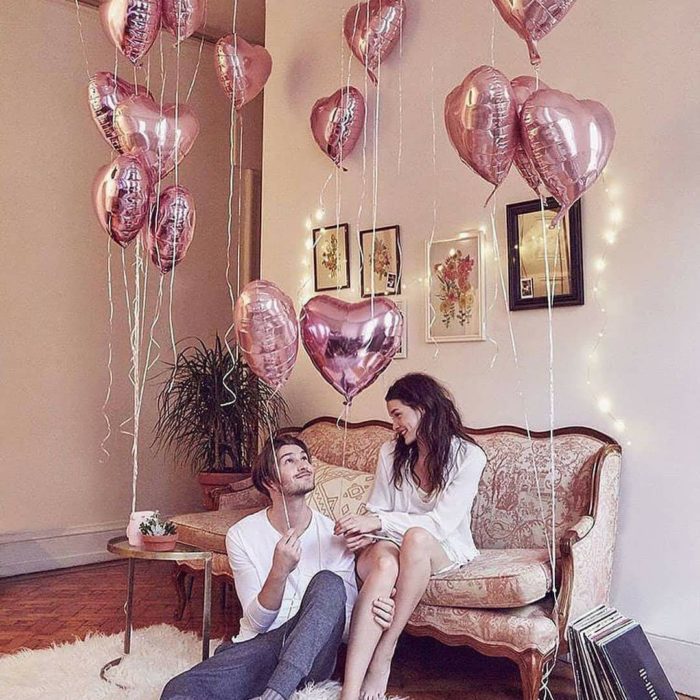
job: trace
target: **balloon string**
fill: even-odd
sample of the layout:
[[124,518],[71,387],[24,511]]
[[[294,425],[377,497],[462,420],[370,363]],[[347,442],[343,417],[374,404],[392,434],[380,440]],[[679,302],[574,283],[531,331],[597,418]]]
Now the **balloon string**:
[[399,104],[399,136],[397,162],[397,174],[400,175],[401,171],[403,136],[403,21],[401,21],[399,25],[399,71],[398,82]]
[[200,68],[203,49],[203,45],[205,40],[204,33],[206,31],[208,7],[208,3],[205,3],[204,8],[204,16],[201,30],[202,34],[198,51],[198,56],[197,61],[190,85],[185,99],[186,103],[189,103],[190,99]]
[[[282,483],[282,477],[274,443],[275,436],[269,415],[269,410],[264,411],[268,429],[276,472],[281,495],[286,525],[287,525],[287,530],[291,530],[291,524],[286,497]],[[269,402],[266,408],[269,407]]]
[[[365,257],[360,234],[362,222],[362,217],[367,186],[367,146],[368,140],[367,135],[368,113],[367,107],[364,111],[363,120],[362,166],[361,189],[357,213],[357,223],[356,225],[358,241],[358,245],[360,252],[360,264],[364,269],[365,261]],[[364,88],[364,95],[368,95],[368,75],[367,70],[363,70]],[[361,4],[356,5],[358,14],[361,7]],[[367,5],[367,19],[369,19],[369,9]],[[353,35],[354,37],[355,28],[353,28]],[[355,20],[357,23],[357,12]],[[348,70],[351,70],[349,65]]]
[[496,26],[497,22],[496,13],[496,8],[495,4],[492,4],[492,19],[491,38],[490,51],[491,63],[491,67],[495,67],[495,48]]
[[109,379],[104,401],[102,407],[102,411],[106,426],[106,432],[100,444],[100,448],[104,455],[103,462],[109,459],[110,453],[105,446],[112,434],[111,423],[107,410],[108,405],[111,395],[113,383],[113,371],[112,367],[113,351],[113,328],[114,308],[112,274],[112,241],[110,237],[107,237],[107,281],[109,308],[109,329],[108,352],[107,367]]
[[89,63],[83,29],[80,4],[79,0],[75,0],[76,13],[78,28],[81,44],[85,67],[86,74],[88,81],[91,79],[91,73],[89,67]]
[[244,117],[242,112],[238,120],[238,182],[239,180],[238,193],[237,222],[237,296],[240,296],[241,286],[242,238],[242,206],[243,160],[243,146],[244,124]]
[[133,376],[133,425],[132,458],[133,462],[132,469],[132,501],[131,508],[132,512],[136,511],[137,487],[138,472],[139,468],[138,458],[140,416],[140,338],[141,334],[140,317],[142,258],[141,253],[142,243],[140,236],[136,238],[135,247],[133,317],[133,329],[131,335],[131,345]]
[[371,287],[370,302],[370,315],[374,319],[374,304],[376,292],[375,275],[375,267],[376,263],[375,256],[378,205],[379,169],[379,144],[381,77],[381,59],[377,62],[376,81],[375,116],[374,121],[374,143],[373,166],[373,188],[372,211],[372,242],[370,266]]

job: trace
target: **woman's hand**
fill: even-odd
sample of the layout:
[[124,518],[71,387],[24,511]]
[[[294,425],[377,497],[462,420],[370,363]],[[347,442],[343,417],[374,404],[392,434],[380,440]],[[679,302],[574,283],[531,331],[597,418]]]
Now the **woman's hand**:
[[376,515],[370,514],[364,515],[351,515],[345,516],[337,520],[334,531],[336,535],[343,535],[345,536],[369,534],[381,530],[381,521]]
[[395,608],[394,600],[391,598],[379,597],[373,602],[372,611],[375,622],[384,630],[388,629],[391,625],[393,620]]

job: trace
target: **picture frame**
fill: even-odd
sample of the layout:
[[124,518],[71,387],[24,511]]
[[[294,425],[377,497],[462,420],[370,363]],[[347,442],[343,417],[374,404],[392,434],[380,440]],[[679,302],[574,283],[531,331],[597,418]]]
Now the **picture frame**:
[[453,238],[428,242],[426,247],[427,273],[428,281],[426,303],[426,342],[451,342],[482,341],[486,339],[485,324],[485,290],[483,252],[483,233],[479,230],[469,230]]
[[[401,261],[400,228],[398,224],[374,229],[360,230],[360,236],[361,254],[360,259],[360,282],[361,296],[364,298],[372,296],[393,296],[401,294]],[[374,239],[374,289],[372,289],[371,273],[372,245]]]
[[401,344],[398,350],[394,356],[394,359],[407,359],[407,339],[408,335],[407,330],[408,330],[407,307],[406,301],[401,299],[394,299],[393,301],[401,313],[403,319],[403,323],[401,339]]
[[341,224],[313,229],[314,288],[316,292],[350,288],[349,230],[348,223]]
[[[509,306],[511,311],[547,308],[546,273],[542,232],[542,206],[540,200],[531,200],[507,205],[506,210],[508,249]],[[549,224],[561,207],[555,199],[550,197],[544,203],[544,214],[547,237],[547,256],[549,260],[549,273],[554,292],[551,306],[584,305],[584,292],[581,205],[580,200],[576,202],[556,229],[549,229]]]

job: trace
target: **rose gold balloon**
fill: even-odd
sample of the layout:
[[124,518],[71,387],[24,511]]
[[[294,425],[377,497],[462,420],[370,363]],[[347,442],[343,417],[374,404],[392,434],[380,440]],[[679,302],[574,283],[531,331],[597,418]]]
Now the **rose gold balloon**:
[[184,258],[193,238],[196,220],[196,213],[194,199],[189,190],[182,186],[170,186],[162,192],[156,204],[151,211],[151,220],[146,240],[148,249],[153,263],[160,269],[161,273],[167,273]]
[[114,241],[124,248],[135,238],[147,222],[151,189],[150,171],[145,163],[137,156],[125,154],[117,157],[112,163],[101,168],[96,175],[93,187],[93,202],[97,216],[102,226]]
[[563,207],[550,225],[554,228],[566,214],[568,210],[595,181],[603,171],[614,145],[615,129],[612,115],[601,103],[589,100],[578,100],[570,94],[551,89],[542,89],[533,94],[523,105],[521,118],[523,140],[526,150],[546,187]]
[[300,319],[302,342],[315,367],[326,381],[345,397],[346,403],[350,403],[355,396],[373,383],[389,364],[400,346],[403,321],[402,314],[391,300],[381,297],[350,303],[325,295],[317,295],[303,307]]
[[321,149],[338,167],[342,167],[342,161],[354,148],[362,132],[365,116],[365,101],[360,91],[350,86],[339,89],[329,97],[319,99],[313,106],[310,118],[311,128],[314,138]]
[[165,104],[161,115],[159,106],[150,97],[140,95],[127,98],[118,105],[115,111],[114,123],[120,146],[125,152],[141,154],[152,170],[155,178],[160,179],[169,174],[182,159],[189,153],[199,132],[199,123],[194,111],[185,105]]
[[[522,137],[519,130],[518,137],[518,144],[516,148],[514,159],[515,164],[518,170],[529,186],[534,190],[538,197],[541,196],[539,189],[541,181],[536,169],[526,152],[522,141]],[[511,81],[511,85],[515,96],[518,117],[520,117],[523,105],[527,99],[539,89],[546,89],[549,87],[544,83],[531,76],[519,76]]]
[[257,96],[263,88],[272,70],[272,59],[268,51],[262,46],[251,44],[237,34],[231,34],[221,38],[216,44],[214,56],[216,70],[220,83],[229,98],[233,100],[234,107],[237,111]]
[[497,188],[505,179],[512,164],[518,140],[518,122],[515,97],[509,81],[501,72],[491,66],[481,66],[468,74],[460,85],[450,92],[445,100],[444,115],[448,135],[461,160],[479,175]]
[[162,27],[171,33],[180,41],[189,37],[201,28],[205,20],[207,1],[203,0],[162,0]]
[[365,67],[372,81],[377,84],[377,73],[384,58],[389,55],[400,38],[406,11],[405,0],[369,0],[351,7],[345,17],[343,31],[347,42],[353,54]]
[[107,71],[100,71],[91,77],[88,84],[88,97],[91,113],[94,121],[109,144],[119,153],[123,152],[114,128],[114,111],[119,102],[135,94],[147,95],[152,98],[151,94],[142,86],[132,84]]
[[100,15],[103,27],[108,36],[114,44],[133,64],[138,65],[143,57],[151,47],[159,31],[161,20],[161,0],[106,0],[100,7]]
[[574,4],[576,0],[492,0],[505,22],[527,42],[531,65],[539,65],[541,58],[538,52],[537,42],[551,31],[565,16]]
[[292,301],[281,289],[271,282],[263,280],[255,280],[244,287],[234,306],[234,319],[237,342],[250,369],[271,388],[278,389],[288,380],[296,361],[298,352],[298,327],[296,315]]

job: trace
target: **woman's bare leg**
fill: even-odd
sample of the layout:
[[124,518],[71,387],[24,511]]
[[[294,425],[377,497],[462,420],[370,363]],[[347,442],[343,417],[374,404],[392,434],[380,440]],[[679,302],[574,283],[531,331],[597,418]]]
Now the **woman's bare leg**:
[[399,571],[399,550],[397,545],[387,542],[378,542],[371,545],[360,553],[357,563],[357,572],[363,582],[353,611],[350,628],[343,687],[341,693],[340,700],[358,700],[364,679],[375,649],[383,631],[373,618],[372,604],[379,597],[389,597],[396,582]]
[[415,608],[426,590],[432,571],[437,571],[448,565],[450,561],[439,542],[432,535],[422,528],[411,528],[405,533],[399,554],[399,575],[396,583],[395,610],[392,624],[381,636],[377,644],[362,687],[362,693],[365,698],[382,698],[386,692],[392,660],[399,637]]

